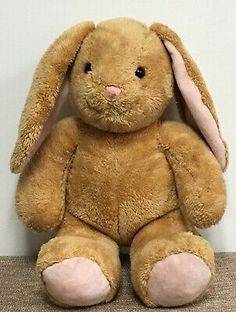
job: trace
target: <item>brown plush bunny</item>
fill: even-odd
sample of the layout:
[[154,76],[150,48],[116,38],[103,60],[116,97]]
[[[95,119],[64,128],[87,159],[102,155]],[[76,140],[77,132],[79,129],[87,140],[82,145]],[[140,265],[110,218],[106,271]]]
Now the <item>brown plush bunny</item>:
[[[62,306],[84,306],[107,302],[113,299],[119,287],[120,275],[119,245],[130,245],[132,283],[137,294],[147,306],[178,306],[192,302],[201,297],[208,289],[214,275],[214,253],[209,243],[196,232],[195,227],[205,228],[219,222],[225,210],[225,185],[222,172],[226,165],[227,157],[226,147],[220,135],[219,126],[213,103],[198,68],[186,51],[179,37],[166,26],[156,23],[149,28],[134,20],[121,18],[103,22],[96,26],[89,22],[79,24],[66,31],[51,45],[42,58],[37,68],[21,119],[18,138],[11,162],[11,170],[16,173],[21,172],[16,197],[17,212],[27,226],[37,231],[48,231],[60,225],[55,238],[41,247],[37,262],[37,269],[44,283],[47,292],[52,301]],[[64,119],[50,129],[67,94],[74,106],[77,116]],[[161,116],[168,105],[174,98],[178,103],[183,122],[161,121]]]

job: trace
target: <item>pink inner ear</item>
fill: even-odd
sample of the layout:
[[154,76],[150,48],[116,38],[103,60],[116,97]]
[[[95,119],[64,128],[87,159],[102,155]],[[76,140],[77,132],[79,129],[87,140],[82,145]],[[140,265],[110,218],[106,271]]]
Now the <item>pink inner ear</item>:
[[61,109],[67,98],[69,90],[69,80],[67,76],[66,77],[61,86],[57,96],[55,100],[54,107],[44,125],[38,139],[34,145],[33,146],[29,156],[28,159],[31,159],[37,151],[49,133],[52,127],[58,116]]
[[191,120],[188,120],[188,116],[192,116],[193,119],[202,134],[205,138],[208,144],[215,155],[221,166],[223,170],[226,165],[226,151],[225,146],[220,136],[219,130],[215,121],[211,113],[205,104],[203,103],[200,92],[194,82],[190,77],[185,66],[184,60],[179,52],[171,42],[164,40],[164,44],[171,57],[173,70],[176,81],[179,88],[187,106],[185,111],[189,110],[190,114],[188,112],[186,115],[188,123],[191,125]]

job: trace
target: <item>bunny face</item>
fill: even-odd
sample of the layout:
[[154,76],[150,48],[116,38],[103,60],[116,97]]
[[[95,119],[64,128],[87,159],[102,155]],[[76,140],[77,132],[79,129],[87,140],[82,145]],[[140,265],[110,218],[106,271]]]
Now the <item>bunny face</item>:
[[167,53],[161,41],[155,34],[155,33],[139,22],[127,20],[125,25],[121,23],[117,19],[99,24],[96,29],[87,36],[82,45],[73,67],[70,79],[70,97],[80,118],[85,122],[100,129],[115,132],[127,132],[136,130],[147,126],[160,117],[173,95],[173,78],[170,61]]

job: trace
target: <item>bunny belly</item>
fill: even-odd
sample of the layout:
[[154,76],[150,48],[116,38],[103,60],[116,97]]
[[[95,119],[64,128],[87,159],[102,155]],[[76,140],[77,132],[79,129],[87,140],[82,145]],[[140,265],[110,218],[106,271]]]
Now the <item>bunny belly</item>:
[[129,245],[135,233],[143,226],[153,220],[178,207],[176,189],[173,174],[166,159],[164,154],[158,150],[155,131],[155,136],[150,133],[145,137],[125,138],[114,137],[108,138],[96,137],[94,142],[92,137],[84,134],[73,161],[68,179],[67,196],[66,200],[67,210],[81,220],[91,225],[112,238],[118,243],[124,245]]

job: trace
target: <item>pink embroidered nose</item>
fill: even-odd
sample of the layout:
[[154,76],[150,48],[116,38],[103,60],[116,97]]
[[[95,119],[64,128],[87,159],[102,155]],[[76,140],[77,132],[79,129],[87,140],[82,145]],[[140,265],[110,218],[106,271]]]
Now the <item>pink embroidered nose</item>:
[[110,97],[114,97],[119,96],[120,92],[121,94],[121,89],[117,87],[113,86],[107,86],[106,89],[107,92]]

